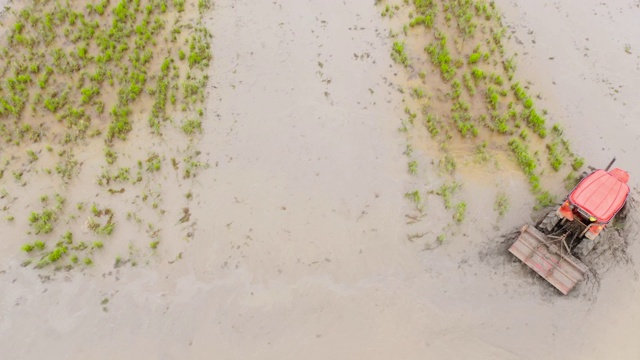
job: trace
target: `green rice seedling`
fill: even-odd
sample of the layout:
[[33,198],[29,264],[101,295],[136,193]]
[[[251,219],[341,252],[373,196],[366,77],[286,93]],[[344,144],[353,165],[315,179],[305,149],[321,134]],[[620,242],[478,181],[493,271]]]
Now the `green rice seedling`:
[[147,167],[147,171],[150,172],[156,172],[160,170],[161,168],[161,160],[158,154],[154,153],[152,153],[146,161]]
[[45,209],[41,212],[31,212],[28,220],[30,224],[33,228],[36,234],[42,233],[47,234],[53,231],[53,224],[57,219],[57,214],[53,210],[49,209]]
[[184,122],[181,128],[182,128],[183,132],[188,135],[192,135],[196,133],[201,133],[203,132],[202,125],[202,121],[199,119],[189,119]]
[[425,95],[424,89],[423,89],[420,87],[414,87],[412,90],[412,94],[415,98],[420,99],[424,97]]
[[461,185],[456,182],[450,184],[446,183],[442,185],[435,193],[443,198],[443,200],[445,209],[452,209],[452,200],[456,192],[460,189]]
[[57,261],[61,258],[66,254],[68,250],[66,247],[62,246],[56,246],[46,257],[49,263],[53,263]]
[[509,80],[511,80],[515,71],[516,67],[515,56],[513,56],[503,61],[503,66],[508,75]]
[[91,258],[87,257],[85,259],[84,257],[83,263],[87,266],[89,266],[93,264],[93,260]]
[[411,110],[409,107],[405,107],[405,113],[409,116],[408,120],[411,125],[414,125],[414,121],[417,116],[417,114],[411,111]]
[[571,165],[572,165],[573,170],[577,171],[584,166],[584,158],[580,157],[575,157]]
[[432,28],[434,24],[435,18],[435,16],[431,14],[427,15],[423,15],[417,16],[412,19],[409,24],[410,27],[413,27],[421,25],[426,27],[427,28]]
[[556,123],[557,124],[554,124],[552,128],[552,132],[557,136],[562,136],[563,132],[563,130],[560,124]]
[[425,48],[425,50],[430,57],[432,64],[439,68],[443,81],[449,81],[453,79],[456,73],[455,68],[452,64],[452,59],[447,47],[447,38],[443,34],[439,33],[435,37],[440,41],[432,43]]
[[27,155],[29,159],[29,162],[32,163],[38,160],[39,159],[37,154],[32,150],[28,149],[30,150],[27,150]]
[[508,144],[523,172],[528,176],[533,175],[537,166],[535,158],[529,153],[527,146],[523,143],[517,138],[512,138]]
[[491,86],[488,86],[485,95],[487,104],[491,110],[497,110],[499,101],[499,97],[497,92],[496,89]]
[[126,182],[130,180],[130,168],[126,167],[123,167],[119,168],[117,173],[112,179],[116,181],[119,181]]
[[488,153],[487,149],[488,145],[487,141],[483,141],[480,145],[476,146],[474,153],[474,159],[476,163],[481,164],[485,164],[491,159],[491,155]]
[[62,236],[61,240],[65,243],[68,244],[72,244],[73,242],[73,236],[72,232],[68,231]]
[[539,115],[535,109],[525,109],[519,116],[525,120],[526,120],[528,126],[537,134],[542,138],[545,138],[547,134],[546,123],[545,125],[546,120],[543,116]]
[[571,191],[578,183],[580,179],[577,175],[575,171],[571,171],[563,180],[564,186],[567,191]]
[[445,154],[443,158],[439,161],[439,167],[444,170],[447,174],[452,174],[455,172],[457,165],[455,159],[452,155],[448,154]]
[[32,252],[35,248],[35,246],[34,245],[30,243],[26,243],[20,248],[24,251],[28,253]]
[[504,82],[503,78],[500,75],[493,73],[490,76],[490,80],[496,85],[501,86],[505,83]]
[[479,82],[477,81],[484,80],[486,77],[486,73],[485,75],[484,71],[477,67],[473,67],[471,73],[472,74],[474,81]]
[[411,175],[415,175],[417,174],[418,166],[417,161],[413,160],[408,163],[408,170]]
[[500,217],[504,216],[507,212],[509,210],[510,204],[509,200],[507,196],[504,192],[499,192],[496,196],[496,198],[494,204],[494,211],[496,211]]
[[12,172],[12,174],[16,182],[21,182],[22,180],[23,172],[21,171],[15,171],[17,172]]
[[471,64],[475,64],[481,60],[482,58],[482,54],[478,52],[479,53],[474,52],[469,56],[468,63]]
[[524,99],[530,98],[529,97],[525,90],[521,87],[519,82],[515,82],[517,83],[512,84],[511,88],[514,92],[515,95],[518,100],[526,100]]
[[462,223],[464,221],[466,212],[467,205],[465,202],[461,202],[457,204],[456,203],[455,210],[453,217],[454,221],[458,223]]
[[45,248],[45,243],[40,240],[38,240],[33,243],[34,248],[40,251],[44,250]]
[[493,113],[492,117],[494,121],[493,128],[494,130],[501,134],[505,134],[509,132],[510,131],[509,127],[507,123],[507,118],[506,116],[502,116],[497,113]]
[[423,121],[424,126],[426,127],[432,138],[435,138],[439,133],[438,122],[439,124],[438,118],[437,120],[436,115],[430,112],[426,114],[426,109],[422,112],[425,113]]
[[96,206],[98,205],[94,203],[91,208],[91,212],[93,215],[98,217],[102,215],[102,211]]
[[564,160],[561,153],[558,148],[558,144],[555,142],[551,142],[553,143],[549,143],[546,145],[548,152],[548,159],[551,166],[555,171],[559,171],[563,164],[564,164]]
[[463,76],[463,83],[468,92],[471,96],[475,95],[475,87],[471,79],[471,77],[468,73],[464,73]]
[[199,13],[202,14],[211,8],[212,4],[211,5],[211,0],[198,0],[198,5]]
[[97,230],[98,235],[99,234],[106,235],[111,235],[112,233],[115,229],[115,224],[110,217],[106,224]]
[[452,90],[450,94],[451,98],[455,100],[459,99],[459,98],[461,95],[462,91],[460,82],[458,80],[454,80],[452,83]]
[[86,104],[91,102],[96,96],[100,94],[100,90],[97,86],[93,85],[93,86],[86,87],[81,89],[81,103]]
[[413,148],[411,144],[406,144],[406,147],[404,153],[403,151],[403,155],[405,155],[410,158],[413,152]]
[[409,60],[407,55],[405,51],[405,46],[404,42],[395,41],[393,44],[392,50],[391,57],[394,61],[395,62],[404,66],[405,67],[409,66]]
[[415,191],[407,192],[404,196],[405,198],[410,200],[416,204],[416,205],[420,205],[422,202],[422,197],[419,191],[417,190],[413,190]]
[[157,249],[158,245],[159,245],[160,241],[157,240],[155,241],[150,242],[149,247],[150,245],[150,248],[154,250]]
[[547,191],[543,191],[536,195],[536,204],[533,209],[539,210],[556,204],[556,200],[554,196],[552,195]]
[[118,156],[117,155],[110,147],[105,147],[104,150],[106,161],[109,165],[111,165],[116,161]]

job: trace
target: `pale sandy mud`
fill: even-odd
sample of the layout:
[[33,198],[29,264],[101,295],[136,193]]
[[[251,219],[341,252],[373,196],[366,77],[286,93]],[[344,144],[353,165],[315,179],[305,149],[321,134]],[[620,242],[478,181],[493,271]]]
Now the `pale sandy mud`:
[[[580,288],[565,298],[508,255],[502,236],[529,219],[530,199],[522,176],[515,173],[466,175],[464,198],[471,199],[468,219],[443,246],[424,252],[426,240],[409,242],[406,235],[417,230],[404,217],[413,208],[402,196],[414,186],[406,172],[405,139],[397,130],[404,106],[394,84],[405,81],[401,71],[391,64],[388,28],[371,2],[311,1],[286,0],[277,2],[219,1],[206,21],[214,36],[206,130],[199,147],[211,167],[198,176],[191,210],[197,222],[192,240],[164,241],[159,260],[139,267],[69,274],[48,282],[44,273],[15,266],[17,249],[4,249],[0,257],[0,348],[5,358],[36,358],[269,359],[413,359],[436,358],[521,359],[636,359],[640,352],[635,336],[640,329],[639,287],[634,263],[613,266],[601,277],[599,289]],[[544,1],[535,4],[498,0],[506,12],[505,23],[514,29],[514,46],[524,78],[532,79],[550,113],[559,115],[578,151],[591,162],[605,163],[613,153],[631,174],[634,189],[640,172],[633,160],[640,130],[634,126],[639,107],[631,100],[638,89],[638,10],[631,1],[608,5],[575,1],[570,4]],[[512,198],[511,212],[499,224],[490,207],[496,182],[508,189],[524,191],[522,198]],[[576,40],[588,36],[591,50],[586,58],[581,46],[564,46],[565,37]],[[606,92],[601,77],[623,86],[615,100]],[[429,213],[424,224],[450,222],[450,214]],[[638,243],[629,244],[630,258],[640,257]],[[600,76],[582,80],[580,69]],[[596,151],[584,135],[595,136]],[[631,43],[631,56],[623,50],[626,42]],[[602,18],[588,16],[597,10]],[[183,258],[174,261],[179,249]]]

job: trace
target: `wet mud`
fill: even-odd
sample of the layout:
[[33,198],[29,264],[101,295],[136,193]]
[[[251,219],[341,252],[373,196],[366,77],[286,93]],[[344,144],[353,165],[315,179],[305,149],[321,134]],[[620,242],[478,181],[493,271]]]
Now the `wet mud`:
[[[163,223],[165,233],[160,248],[133,267],[128,261],[80,272],[46,273],[20,267],[16,254],[21,243],[18,232],[0,245],[0,347],[7,358],[89,358],[216,359],[439,358],[514,359],[638,359],[640,350],[635,336],[640,330],[637,224],[636,202],[623,228],[607,230],[613,238],[585,259],[595,273],[565,298],[507,251],[517,228],[531,221],[532,200],[525,177],[515,166],[474,166],[472,157],[462,161],[454,176],[464,184],[455,195],[468,200],[466,221],[454,227],[441,197],[429,192],[439,190],[441,154],[427,143],[418,156],[428,183],[419,183],[407,173],[406,137],[398,131],[405,108],[398,86],[408,80],[390,58],[392,39],[378,7],[362,2],[281,0],[275,2],[219,1],[204,21],[214,35],[204,134],[196,149],[210,166],[188,185],[194,195],[185,212],[184,185],[166,180],[164,200],[175,216]],[[621,166],[629,171],[636,198],[640,168],[634,158],[640,131],[631,120],[639,116],[633,97],[638,91],[638,10],[632,0],[613,3],[498,0],[497,4],[512,35],[509,49],[518,52],[518,74],[533,81],[532,93],[541,92],[541,104],[563,124],[576,152],[593,165],[606,164],[615,153]],[[498,192],[509,193],[510,209],[503,217],[491,209]],[[425,205],[423,214],[403,195],[424,185]],[[129,152],[140,151],[144,137],[131,144]],[[624,43],[631,44],[631,56],[624,51]],[[553,192],[565,193],[560,181]],[[146,231],[131,223],[131,232]],[[437,238],[446,229],[446,240]]]

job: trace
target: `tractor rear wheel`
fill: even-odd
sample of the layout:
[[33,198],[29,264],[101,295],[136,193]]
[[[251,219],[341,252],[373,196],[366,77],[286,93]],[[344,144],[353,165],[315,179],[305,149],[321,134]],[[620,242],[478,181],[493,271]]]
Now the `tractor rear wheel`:
[[595,246],[596,244],[596,240],[591,240],[585,237],[583,237],[583,238],[579,244],[575,247],[574,252],[576,254],[582,257],[587,256]]
[[561,218],[560,217],[555,209],[553,209],[547,213],[547,215],[543,219],[537,226],[538,229],[547,235],[553,233],[554,229],[559,222]]

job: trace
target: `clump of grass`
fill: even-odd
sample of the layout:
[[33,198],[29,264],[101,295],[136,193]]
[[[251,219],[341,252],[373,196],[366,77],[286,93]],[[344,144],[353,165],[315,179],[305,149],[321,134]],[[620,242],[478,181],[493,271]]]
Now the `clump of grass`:
[[161,242],[157,240],[155,241],[150,242],[149,247],[150,245],[150,248],[155,250],[155,248],[156,250],[159,244]]

